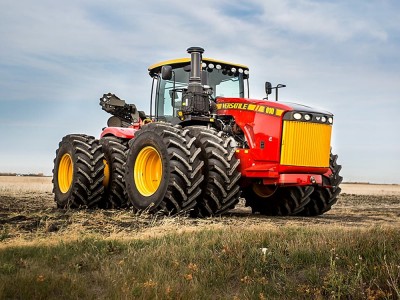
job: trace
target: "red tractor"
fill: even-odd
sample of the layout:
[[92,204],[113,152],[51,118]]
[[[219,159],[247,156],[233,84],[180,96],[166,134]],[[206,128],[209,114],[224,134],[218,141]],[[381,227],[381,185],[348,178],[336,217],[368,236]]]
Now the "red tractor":
[[[106,94],[99,100],[102,108],[113,115],[108,121],[108,126],[102,131],[100,139],[80,134],[67,135],[60,143],[54,163],[53,177],[55,200],[59,208],[80,207],[96,207],[111,208],[132,206],[136,209],[167,214],[188,213],[193,216],[208,216],[219,215],[235,207],[241,196],[254,213],[269,215],[290,215],[311,216],[323,214],[337,201],[342,179],[336,155],[331,154],[330,145],[333,117],[331,113],[299,104],[250,99],[248,86],[249,70],[246,66],[202,57],[203,48],[192,47],[187,50],[191,57],[162,62],[149,67],[149,74],[153,79],[149,115],[137,110],[135,105],[126,103],[113,94]],[[267,99],[271,91],[285,85],[273,86],[267,81],[266,86]]]

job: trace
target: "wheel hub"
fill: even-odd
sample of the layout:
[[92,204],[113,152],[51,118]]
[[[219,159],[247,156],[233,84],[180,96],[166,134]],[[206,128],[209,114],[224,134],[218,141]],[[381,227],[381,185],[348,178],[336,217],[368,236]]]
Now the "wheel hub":
[[140,151],[136,159],[134,167],[134,178],[135,184],[139,192],[144,196],[150,196],[154,194],[160,186],[162,178],[162,161],[159,152],[155,148],[151,146],[147,146]]
[[66,153],[62,156],[62,157],[59,164],[58,175],[58,183],[60,190],[64,194],[68,192],[72,184],[73,176],[73,163],[70,154]]

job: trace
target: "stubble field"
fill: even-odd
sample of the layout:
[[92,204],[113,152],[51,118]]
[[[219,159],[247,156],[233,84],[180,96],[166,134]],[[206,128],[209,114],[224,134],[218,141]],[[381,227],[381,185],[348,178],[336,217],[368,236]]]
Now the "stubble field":
[[333,209],[322,216],[310,218],[298,217],[270,217],[254,215],[241,203],[226,216],[206,219],[136,215],[129,210],[60,210],[55,207],[52,191],[51,177],[0,177],[0,298],[81,298],[122,298],[199,299],[204,298],[221,299],[322,298],[397,299],[400,295],[400,185],[342,184],[342,193]]
[[373,226],[400,228],[400,185],[346,184],[341,184],[342,192],[337,203],[332,210],[322,216],[310,218],[300,217],[269,217],[257,215],[252,215],[250,210],[241,203],[227,215],[219,218],[197,219],[182,217],[157,217],[143,215],[139,217],[129,210],[60,210],[56,208],[52,191],[51,177],[0,177],[0,222],[3,232],[3,240],[2,247],[16,243],[33,243],[39,239],[44,239],[48,241],[62,239],[76,239],[80,233],[98,234],[103,237],[116,238],[137,238],[150,237],[171,232],[180,232],[200,230],[207,228],[220,228],[236,226],[238,230],[251,227],[258,228],[271,228],[285,226],[302,226],[322,228],[342,227],[359,228],[365,228]]

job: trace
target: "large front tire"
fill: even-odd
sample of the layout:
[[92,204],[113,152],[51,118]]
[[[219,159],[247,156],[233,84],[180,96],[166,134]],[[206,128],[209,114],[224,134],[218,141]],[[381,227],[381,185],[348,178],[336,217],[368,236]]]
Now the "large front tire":
[[209,216],[220,215],[235,207],[239,201],[240,193],[239,180],[241,176],[239,169],[240,160],[235,157],[236,145],[235,140],[231,137],[226,136],[222,131],[218,131],[202,126],[190,126],[186,127],[197,139],[197,145],[202,151],[205,163],[205,167],[202,171],[205,177],[205,182],[203,186],[203,194],[199,199],[195,208],[192,213],[193,216],[207,217]]
[[55,196],[55,201],[58,208],[74,208],[85,207],[89,208],[98,207],[102,199],[104,174],[103,155],[98,141],[93,137],[85,135],[75,134],[65,136],[59,144],[59,148],[56,152],[56,157],[54,161],[53,178],[53,192]]
[[200,150],[194,144],[195,138],[190,135],[188,131],[167,124],[157,123],[152,123],[145,126],[138,132],[136,137],[129,142],[129,148],[127,155],[125,169],[125,182],[128,196],[130,201],[134,207],[140,210],[146,209],[150,212],[159,212],[170,215],[185,213],[192,209],[196,204],[196,200],[201,193],[200,185],[204,177],[201,172],[203,163],[199,158]]
[[326,212],[330,210],[333,205],[337,202],[337,198],[341,191],[341,189],[339,186],[343,179],[339,174],[342,167],[337,164],[337,160],[338,156],[330,154],[330,168],[331,172],[330,176],[323,176],[323,180],[324,186],[315,187],[314,191],[310,197],[310,202],[305,206],[304,210],[299,213],[299,215],[304,216],[314,216],[321,215]]

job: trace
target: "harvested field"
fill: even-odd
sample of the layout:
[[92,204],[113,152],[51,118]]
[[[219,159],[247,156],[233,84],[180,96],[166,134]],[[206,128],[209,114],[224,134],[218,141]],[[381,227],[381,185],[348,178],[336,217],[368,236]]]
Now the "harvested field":
[[225,216],[217,218],[195,219],[184,217],[162,217],[141,215],[137,216],[129,210],[61,210],[56,208],[53,198],[51,178],[43,177],[0,177],[0,247],[15,245],[72,240],[76,240],[82,233],[106,238],[133,239],[153,237],[170,233],[195,231],[207,228],[214,229],[232,228],[261,229],[275,228],[283,226],[325,226],[329,228],[337,227],[352,228],[362,227],[366,228],[374,226],[400,228],[400,185],[348,184],[342,184],[342,193],[337,204],[327,213],[321,216],[312,218],[300,217],[269,217],[251,214],[250,209],[246,208],[242,203]]
[[138,216],[129,210],[61,210],[56,208],[53,200],[51,178],[0,177],[0,299],[230,299],[400,299],[400,203],[400,185],[364,185],[342,184],[343,194],[332,210],[320,217],[268,217],[253,214],[242,204],[223,217],[200,219],[143,215]]

